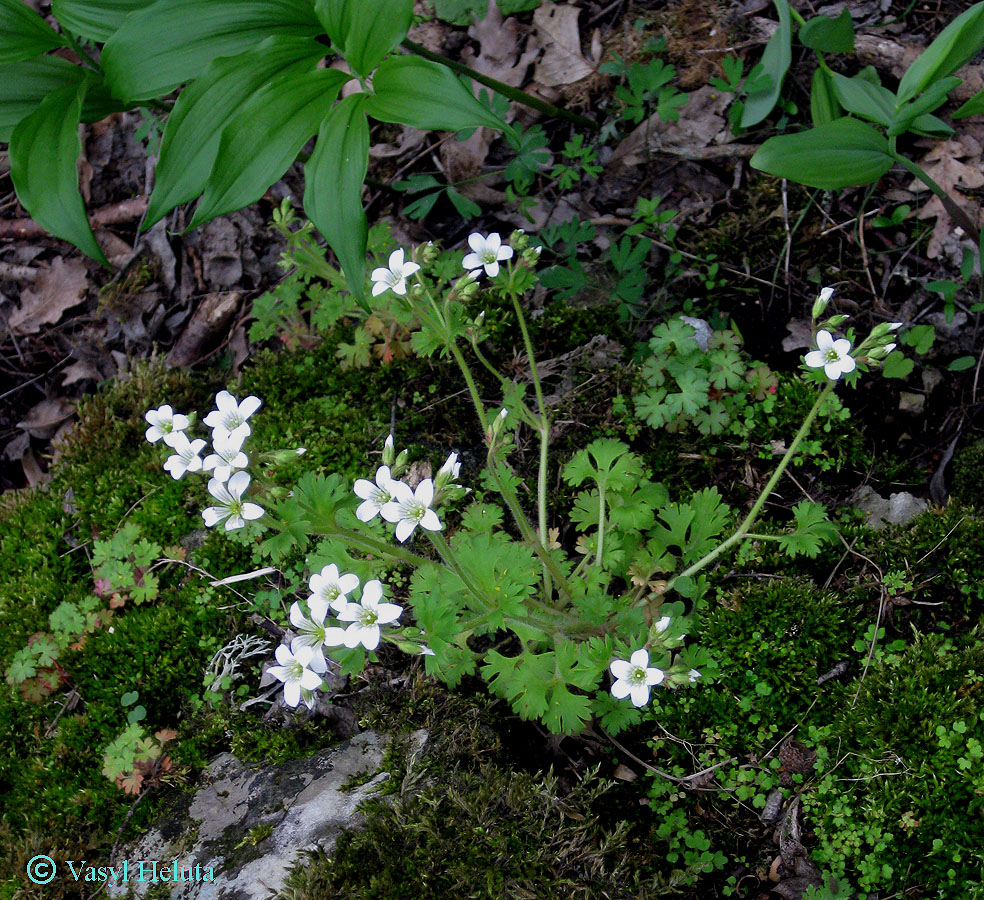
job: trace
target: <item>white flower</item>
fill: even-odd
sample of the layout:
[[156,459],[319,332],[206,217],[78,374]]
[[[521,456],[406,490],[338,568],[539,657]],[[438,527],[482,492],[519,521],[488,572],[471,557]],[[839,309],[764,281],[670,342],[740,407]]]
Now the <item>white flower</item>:
[[689,673],[689,679],[690,683],[694,683],[702,677],[700,671],[692,668]]
[[325,613],[312,607],[312,618],[305,617],[298,602],[293,602],[290,612],[290,621],[299,634],[293,639],[290,646],[292,653],[297,654],[300,648],[310,648],[311,652],[310,660],[306,663],[307,667],[320,674],[327,671],[327,662],[324,657],[323,650],[326,629],[324,623]]
[[439,475],[444,474],[448,479],[452,480],[457,479],[460,472],[460,465],[457,452],[452,452],[444,463],[439,471]]
[[320,573],[312,574],[309,580],[309,586],[313,596],[308,598],[308,604],[313,613],[317,611],[323,621],[329,607],[340,609],[348,602],[347,594],[359,587],[359,577],[351,573],[340,575],[338,568],[334,563],[323,567]]
[[371,279],[374,283],[371,294],[375,297],[389,289],[402,296],[406,294],[406,279],[420,269],[419,265],[413,262],[404,262],[404,250],[400,248],[392,252],[388,261],[388,267],[381,267],[374,269],[371,275]]
[[213,527],[220,522],[225,521],[225,530],[230,531],[243,527],[246,520],[253,520],[261,517],[264,513],[263,509],[256,504],[242,501],[242,496],[248,487],[251,477],[245,472],[240,471],[231,476],[227,484],[216,478],[209,480],[208,492],[218,501],[217,505],[204,510],[202,514],[206,527]]
[[179,479],[188,471],[201,471],[203,464],[198,455],[205,446],[206,442],[200,439],[189,441],[186,435],[180,431],[169,434],[165,438],[174,451],[174,455],[170,456],[164,463],[164,469],[170,473],[175,480]]
[[630,695],[633,704],[638,708],[648,704],[651,686],[660,684],[664,679],[665,675],[663,671],[657,668],[649,667],[649,653],[644,649],[639,649],[632,654],[629,661],[617,659],[610,664],[610,669],[616,679],[611,688],[612,695],[620,700]]
[[201,468],[206,471],[214,470],[214,477],[223,482],[228,481],[232,474],[234,469],[244,469],[248,464],[248,456],[240,450],[246,435],[240,432],[226,435],[214,434],[213,445],[214,452],[205,458]]
[[322,681],[320,675],[309,667],[314,652],[309,647],[298,647],[295,653],[282,643],[274,652],[279,665],[273,666],[268,670],[271,675],[284,683],[284,698],[286,703],[295,708],[301,700],[302,691],[313,691],[321,685]]
[[189,426],[190,420],[187,416],[174,413],[170,405],[165,404],[154,410],[150,410],[145,413],[145,418],[151,427],[146,430],[145,437],[149,442],[155,443],[163,438],[166,444],[173,447],[173,442],[181,432]]
[[382,583],[375,579],[366,583],[359,603],[346,603],[338,615],[339,621],[352,622],[345,630],[343,639],[346,647],[353,648],[361,644],[368,650],[376,650],[380,641],[380,625],[388,624],[396,621],[402,613],[402,608],[396,604],[380,603],[382,595]]
[[657,632],[660,633],[664,632],[669,626],[672,619],[668,616],[664,616],[656,622],[654,626]]
[[377,468],[375,475],[375,483],[362,479],[357,480],[354,485],[354,492],[364,501],[357,509],[356,514],[360,521],[367,522],[374,518],[391,499],[393,495],[392,486],[396,483],[392,477],[390,468],[386,464]]
[[821,290],[813,305],[812,312],[812,318],[817,319],[822,315],[834,293],[833,287],[826,287]]
[[477,232],[468,236],[468,242],[473,252],[466,255],[462,261],[464,268],[470,270],[470,275],[476,279],[481,273],[482,267],[489,277],[495,277],[499,271],[499,262],[509,259],[513,256],[513,250],[509,245],[502,245],[499,233],[490,233],[487,238]]
[[841,375],[846,374],[854,370],[856,366],[855,360],[850,356],[851,345],[849,340],[845,339],[834,340],[831,334],[825,330],[820,330],[817,335],[817,349],[807,353],[804,359],[807,366],[814,368],[823,368],[826,375],[830,380],[837,380]]
[[430,507],[434,494],[434,485],[432,479],[424,479],[418,485],[415,492],[411,491],[410,487],[402,482],[391,482],[390,489],[393,499],[380,510],[382,517],[388,521],[397,523],[395,533],[396,539],[402,543],[408,539],[418,525],[429,531],[440,531],[443,527],[437,515]]
[[243,439],[251,434],[251,429],[246,420],[260,408],[261,402],[256,396],[248,396],[241,403],[231,394],[227,391],[221,391],[216,397],[216,409],[209,413],[204,420],[204,424],[213,430],[213,441],[218,437],[229,437],[234,434],[238,438],[241,434],[240,445]]

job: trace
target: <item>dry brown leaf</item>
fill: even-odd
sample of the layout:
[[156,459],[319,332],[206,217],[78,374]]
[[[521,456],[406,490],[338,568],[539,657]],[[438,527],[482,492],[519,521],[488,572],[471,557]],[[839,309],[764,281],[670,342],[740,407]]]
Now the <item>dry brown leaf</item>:
[[32,450],[28,448],[21,459],[22,467],[29,487],[36,487],[51,481],[53,476],[49,473],[44,472],[41,468]]
[[486,17],[468,28],[468,35],[481,46],[477,58],[469,47],[462,54],[462,60],[475,70],[517,88],[524,82],[527,69],[537,56],[539,48],[535,39],[531,36],[527,41],[525,50],[520,54],[525,30],[515,18],[504,19],[495,0],[489,0]]
[[64,370],[62,374],[62,385],[66,386],[85,379],[92,379],[98,381],[102,381],[103,377],[97,368],[90,362],[83,359],[75,362]]
[[82,301],[87,286],[86,267],[82,261],[74,259],[67,262],[59,256],[47,267],[41,269],[34,289],[25,290],[21,295],[19,309],[15,309],[9,318],[9,326],[15,333],[25,335],[38,332],[43,325],[57,323],[64,312]]
[[534,12],[534,23],[540,43],[544,48],[544,55],[537,64],[535,71],[535,80],[546,86],[556,86],[574,83],[594,73],[600,61],[600,32],[596,31],[592,39],[593,60],[582,55],[578,19],[581,10],[572,6],[561,6],[548,0]]
[[[984,186],[984,175],[981,171],[981,146],[972,138],[966,135],[960,138],[953,138],[940,142],[920,160],[921,167],[957,202],[961,203],[963,199],[960,190],[974,189]],[[940,256],[945,238],[949,235],[952,226],[950,215],[939,198],[934,193],[916,215],[921,219],[936,218],[936,223],[927,248],[927,257],[934,259]],[[909,187],[910,191],[924,191],[929,189],[920,181],[915,179]],[[968,212],[973,220],[979,217],[973,210]],[[962,163],[960,159],[969,159]]]
[[52,438],[62,423],[74,414],[75,408],[73,404],[64,398],[59,397],[44,400],[32,408],[25,419],[17,423],[17,427],[27,432],[34,437],[46,440]]

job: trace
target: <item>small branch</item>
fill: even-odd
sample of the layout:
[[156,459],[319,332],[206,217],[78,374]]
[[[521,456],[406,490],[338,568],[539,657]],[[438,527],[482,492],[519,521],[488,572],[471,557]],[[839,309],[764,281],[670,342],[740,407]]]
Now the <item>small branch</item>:
[[699,788],[692,786],[692,782],[709,774],[720,768],[736,762],[735,758],[729,758],[709,767],[684,777],[674,776],[661,770],[642,760],[618,742],[602,728],[601,733],[620,751],[647,770],[663,778],[690,790],[698,790]]
[[[89,217],[90,225],[95,228],[138,220],[146,213],[149,196],[140,196],[127,200],[106,206],[94,211]],[[50,236],[48,232],[30,217],[0,221],[0,239],[20,239]]]

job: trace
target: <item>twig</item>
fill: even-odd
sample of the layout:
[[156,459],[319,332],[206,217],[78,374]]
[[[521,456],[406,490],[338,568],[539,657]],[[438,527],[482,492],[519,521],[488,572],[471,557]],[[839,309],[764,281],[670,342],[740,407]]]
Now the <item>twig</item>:
[[[100,227],[138,220],[144,215],[147,209],[149,197],[141,196],[103,207],[91,213],[89,220],[91,227]],[[45,237],[50,234],[31,218],[19,218],[0,222],[0,239],[16,239]]]
[[34,280],[37,275],[38,269],[35,267],[23,265],[18,265],[0,261],[0,279],[5,279],[17,281],[29,281]]
[[732,757],[688,776],[680,777],[669,774],[655,767],[641,759],[618,742],[602,728],[601,733],[620,751],[649,771],[665,779],[691,790],[700,789],[691,787],[690,782],[709,774],[718,769],[738,761]]

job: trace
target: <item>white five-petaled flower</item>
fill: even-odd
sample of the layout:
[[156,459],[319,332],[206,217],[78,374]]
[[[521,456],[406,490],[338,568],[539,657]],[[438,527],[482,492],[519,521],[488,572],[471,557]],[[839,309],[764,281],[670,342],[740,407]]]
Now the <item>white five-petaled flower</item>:
[[329,608],[341,609],[348,601],[347,594],[359,587],[359,578],[354,574],[340,574],[337,565],[331,564],[324,567],[320,573],[312,574],[309,580],[309,586],[313,596],[308,598],[308,604],[313,613],[318,612],[322,621]]
[[259,519],[265,512],[259,505],[249,502],[243,502],[241,498],[250,483],[250,477],[246,472],[240,471],[231,476],[227,484],[213,477],[208,483],[208,491],[218,502],[216,506],[205,509],[202,514],[206,527],[213,527],[220,522],[225,522],[225,530],[230,531],[243,527],[246,520]]
[[163,438],[166,445],[173,446],[173,441],[191,424],[188,416],[174,413],[170,405],[164,404],[156,409],[147,411],[144,416],[150,426],[144,434],[148,442],[155,443]]
[[375,483],[365,479],[358,479],[354,485],[354,491],[364,502],[358,507],[356,514],[360,521],[367,522],[380,513],[384,506],[392,500],[393,494],[392,487],[396,483],[392,477],[390,468],[386,464],[377,468],[375,475]]
[[339,621],[353,623],[344,630],[343,641],[346,647],[353,648],[360,644],[370,651],[378,647],[380,640],[380,625],[390,624],[396,621],[402,613],[402,608],[396,604],[380,602],[382,595],[382,583],[375,579],[366,583],[359,603],[346,603],[338,614]]
[[203,464],[198,454],[205,446],[206,441],[199,439],[190,442],[184,433],[179,431],[168,434],[164,440],[170,439],[168,443],[175,453],[164,462],[164,469],[170,473],[175,480],[179,479],[188,471],[201,471]]
[[434,493],[434,485],[432,479],[424,479],[418,485],[415,491],[411,491],[410,487],[403,482],[395,481],[390,484],[391,500],[380,511],[383,518],[392,523],[396,523],[395,535],[397,540],[402,543],[408,539],[418,525],[429,531],[441,531],[442,525],[435,511],[430,508]]
[[310,648],[312,652],[307,667],[320,674],[327,670],[327,662],[324,657],[323,650],[326,629],[324,623],[325,614],[322,610],[311,607],[311,618],[305,617],[299,605],[296,601],[291,607],[290,614],[290,621],[299,634],[291,641],[290,650],[297,655],[299,648]]
[[318,688],[322,682],[320,675],[310,667],[313,657],[313,651],[311,647],[300,646],[294,651],[282,644],[274,651],[278,664],[268,670],[271,675],[284,683],[284,698],[286,703],[295,708],[301,700],[303,690],[309,692]]
[[462,262],[465,269],[470,270],[470,275],[474,278],[478,278],[483,268],[488,277],[495,277],[499,271],[499,262],[510,259],[513,255],[513,249],[508,245],[503,245],[499,233],[490,233],[487,238],[478,232],[470,234],[467,241],[473,252],[466,255]]
[[225,435],[216,434],[213,441],[213,448],[215,452],[205,457],[202,466],[204,471],[214,470],[214,477],[223,482],[228,481],[235,469],[244,469],[248,464],[248,456],[240,450],[245,436],[242,432]]
[[662,670],[649,666],[649,655],[647,650],[641,648],[632,654],[629,661],[617,659],[610,664],[610,670],[616,679],[611,688],[612,695],[620,700],[628,696],[637,708],[648,704],[651,686],[661,684],[665,676]]
[[404,251],[401,247],[390,254],[387,267],[381,267],[374,269],[371,275],[371,279],[374,283],[371,294],[375,297],[387,290],[393,290],[397,294],[402,296],[406,294],[406,279],[420,269],[419,264],[412,262],[404,262]]
[[830,380],[837,380],[841,375],[849,373],[855,369],[856,365],[855,360],[850,356],[851,342],[845,338],[834,340],[832,335],[827,330],[820,330],[817,335],[817,349],[807,353],[804,359],[806,365],[812,368],[823,368],[826,375]]
[[262,403],[256,396],[249,396],[240,402],[228,391],[221,391],[216,397],[216,408],[205,417],[204,424],[213,430],[213,441],[219,437],[231,437],[238,438],[241,444],[243,439],[251,434],[251,428],[246,420],[258,410]]

